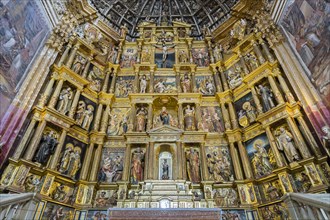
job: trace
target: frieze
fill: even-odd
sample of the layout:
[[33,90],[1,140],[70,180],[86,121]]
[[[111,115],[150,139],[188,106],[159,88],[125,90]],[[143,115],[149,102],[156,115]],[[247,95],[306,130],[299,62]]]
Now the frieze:
[[55,116],[51,114],[46,113],[44,117],[45,120],[53,123],[61,127],[68,128],[70,128],[71,125],[68,123],[67,123],[63,120],[62,119],[62,118]]

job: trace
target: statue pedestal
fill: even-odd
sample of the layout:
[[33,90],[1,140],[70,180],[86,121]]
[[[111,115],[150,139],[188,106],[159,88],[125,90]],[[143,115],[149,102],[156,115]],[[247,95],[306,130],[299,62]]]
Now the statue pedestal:
[[138,208],[134,209],[125,209],[111,208],[107,211],[109,211],[109,218],[113,220],[124,220],[128,219],[141,220],[155,220],[159,219],[164,220],[164,219],[183,220],[205,220],[203,219],[212,220],[217,220],[221,219],[221,209],[175,209],[159,208],[149,209],[151,208],[143,209]]

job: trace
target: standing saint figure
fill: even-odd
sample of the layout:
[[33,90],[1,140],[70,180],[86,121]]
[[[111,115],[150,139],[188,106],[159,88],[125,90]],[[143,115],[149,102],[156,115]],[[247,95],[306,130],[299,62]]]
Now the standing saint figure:
[[141,107],[138,111],[136,116],[137,118],[137,131],[141,132],[145,131],[146,123],[147,110],[143,107]]
[[140,77],[140,93],[146,93],[147,85],[147,79],[146,75],[142,75],[144,76]]
[[92,105],[88,105],[87,108],[88,109],[84,111],[83,115],[82,128],[87,129],[85,130],[89,130],[91,123],[93,119],[93,117],[94,107]]
[[69,167],[68,174],[71,178],[76,179],[76,175],[79,170],[81,167],[81,159],[80,155],[81,153],[81,149],[79,147],[75,147],[73,152],[71,153],[70,158],[70,163]]
[[191,92],[191,80],[188,74],[189,73],[185,73],[182,79],[181,78],[181,83],[182,89],[184,93],[188,93]]
[[259,85],[257,90],[261,96],[264,110],[265,112],[275,107],[275,105],[273,99],[273,94],[272,92],[267,86]]
[[166,160],[165,158],[162,164],[162,180],[168,180],[169,178],[169,166],[167,162],[167,158]]
[[45,164],[46,164],[48,160],[50,155],[54,153],[55,149],[55,148],[58,143],[56,139],[56,135],[55,135],[54,131],[50,131],[46,136],[46,134],[42,137],[39,149],[36,154],[33,160],[44,165]]
[[199,156],[198,152],[191,147],[190,146],[190,151],[186,153],[186,156],[188,164],[188,175],[191,182],[196,183],[200,182],[200,177]]
[[163,106],[160,114],[160,118],[164,126],[165,125],[169,125],[170,123],[170,115],[167,110],[165,106]]
[[66,146],[65,150],[61,159],[59,170],[59,172],[63,173],[67,171],[69,166],[70,159],[70,155],[72,151],[73,153],[73,148],[74,148],[72,144],[70,143],[69,142]]
[[189,105],[188,104],[184,111],[184,122],[185,130],[190,131],[196,130],[195,129],[195,119],[194,114],[195,116],[195,111],[193,107],[189,107],[191,106]]
[[69,87],[62,89],[62,90],[59,96],[59,100],[57,110],[58,111],[61,113],[65,114],[69,111],[69,107],[70,101],[71,101],[73,97],[73,93],[70,87]]
[[280,134],[276,137],[278,145],[277,145],[279,150],[284,151],[284,153],[287,159],[290,163],[294,161],[298,161],[299,160],[299,156],[294,143],[293,141],[293,137],[291,133],[283,127],[281,127],[280,130]]
[[137,184],[138,182],[143,180],[144,162],[144,154],[143,150],[139,147],[132,153],[131,172],[131,183],[133,184]]

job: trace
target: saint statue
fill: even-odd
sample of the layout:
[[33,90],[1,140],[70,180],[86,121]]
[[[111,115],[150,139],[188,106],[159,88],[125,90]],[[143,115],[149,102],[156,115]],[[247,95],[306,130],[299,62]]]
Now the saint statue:
[[186,52],[187,51],[181,50],[179,54],[179,62],[182,63],[188,63],[188,56]]
[[257,116],[256,114],[256,110],[254,106],[253,107],[249,101],[248,101],[244,103],[243,103],[242,107],[244,111],[245,109],[246,113],[246,114],[248,118],[249,123],[251,123],[255,121]]
[[131,172],[131,183],[134,184],[138,184],[138,182],[143,180],[144,162],[144,154],[143,150],[139,147],[132,153]]
[[230,70],[228,72],[228,79],[229,87],[232,89],[234,89],[242,84],[243,80],[239,72],[236,71],[234,72]]
[[82,71],[84,70],[84,66],[86,62],[86,59],[85,58],[78,54],[75,59],[74,63],[72,67],[72,70],[76,73],[80,75],[81,75]]
[[330,150],[330,128],[328,126],[324,126],[323,128],[322,126],[322,130],[324,134],[322,137],[322,139],[323,145],[325,149]]
[[188,164],[188,175],[191,182],[196,183],[200,182],[200,171],[199,156],[198,152],[191,147],[190,146],[190,151],[186,153],[186,156]]
[[70,157],[70,156],[73,151],[74,147],[70,142],[68,145],[67,143],[65,150],[61,159],[60,165],[59,172],[63,173],[67,171],[69,167]]
[[71,101],[73,97],[73,93],[70,87],[66,87],[68,88],[63,88],[59,96],[58,106],[57,107],[57,111],[58,111],[63,114],[67,114],[67,113],[69,110],[69,106]]
[[194,107],[190,107],[190,105],[187,105],[187,106],[184,111],[184,122],[185,130],[190,131],[194,131],[196,127],[195,124],[195,112]]
[[93,117],[94,107],[92,105],[88,105],[87,108],[88,109],[84,111],[83,115],[82,128],[87,129],[85,130],[89,130],[92,120],[93,122]]
[[170,115],[167,110],[165,106],[163,106],[160,114],[160,118],[164,126],[165,125],[169,125],[170,123]]
[[142,75],[144,76],[140,77],[140,93],[146,93],[147,85],[147,79],[146,75]]
[[191,80],[188,74],[189,73],[185,73],[182,79],[181,80],[181,84],[183,92],[184,93],[190,93],[191,91]]
[[294,143],[292,134],[287,130],[283,127],[281,127],[280,130],[280,134],[276,137],[278,145],[277,145],[279,150],[282,151],[284,151],[284,153],[287,159],[290,163],[294,161],[298,161],[299,160],[299,156]]
[[275,107],[275,105],[273,99],[273,94],[272,92],[267,86],[259,85],[257,90],[261,96],[262,100],[263,107],[265,112]]
[[113,46],[109,51],[106,62],[110,62],[114,64],[116,64],[117,55],[117,51],[115,46]]
[[81,149],[79,147],[75,147],[73,152],[71,152],[70,156],[69,169],[67,173],[71,178],[76,179],[76,175],[79,170],[81,167],[81,159],[80,155],[81,153]]
[[263,144],[261,140],[259,139],[254,142],[253,146],[256,151],[252,159],[252,163],[254,167],[256,175],[256,176],[261,177],[269,174],[272,170],[272,166],[269,159],[269,156],[266,150],[262,145]]
[[151,56],[148,48],[147,48],[143,50],[142,51],[141,58],[141,62],[149,63],[150,61]]
[[141,107],[138,111],[136,116],[137,118],[137,131],[141,132],[145,131],[146,123],[146,118],[148,113],[146,109],[143,107]]
[[223,59],[222,54],[222,46],[218,44],[217,44],[213,50],[214,57],[215,61],[216,62]]
[[47,135],[45,134],[42,138],[40,143],[39,148],[33,160],[44,165],[46,164],[51,154],[53,154],[58,143],[56,139],[56,135],[55,135],[54,131],[51,130]]
[[162,164],[162,180],[168,180],[169,178],[169,166],[167,162],[167,158],[166,160],[165,158]]
[[84,112],[85,112],[86,105],[84,101],[80,100],[78,103],[76,114],[76,123],[81,126],[83,121]]
[[120,27],[120,37],[125,39],[128,32],[128,29],[125,22],[124,25]]

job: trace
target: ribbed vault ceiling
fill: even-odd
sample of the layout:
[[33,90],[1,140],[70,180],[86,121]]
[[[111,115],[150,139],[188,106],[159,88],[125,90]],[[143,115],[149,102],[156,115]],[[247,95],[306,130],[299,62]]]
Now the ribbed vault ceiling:
[[136,28],[139,23],[146,20],[155,22],[160,25],[162,22],[183,21],[192,25],[192,35],[197,36],[201,35],[204,24],[212,30],[213,30],[229,18],[231,10],[239,0],[89,0],[93,6],[97,9],[98,13],[106,19],[114,28],[118,28],[125,23],[129,30],[129,34],[133,37],[137,35]]

